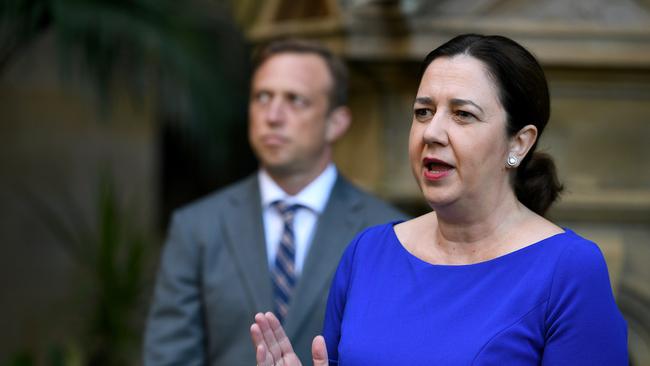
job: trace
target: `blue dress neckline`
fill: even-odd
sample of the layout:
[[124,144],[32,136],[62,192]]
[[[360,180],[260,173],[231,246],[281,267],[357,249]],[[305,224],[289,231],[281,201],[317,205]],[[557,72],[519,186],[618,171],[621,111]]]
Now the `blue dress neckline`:
[[547,242],[563,238],[569,235],[574,235],[573,231],[565,227],[561,227],[564,231],[560,233],[557,233],[521,248],[497,257],[487,260],[475,263],[467,264],[436,264],[428,262],[409,252],[399,239],[394,229],[394,225],[404,222],[403,220],[391,222],[389,226],[391,243],[399,247],[399,252],[408,257],[410,261],[420,266],[436,268],[463,269],[461,268],[475,268],[484,266],[495,265],[505,261],[513,260],[523,255],[526,255],[537,250]]

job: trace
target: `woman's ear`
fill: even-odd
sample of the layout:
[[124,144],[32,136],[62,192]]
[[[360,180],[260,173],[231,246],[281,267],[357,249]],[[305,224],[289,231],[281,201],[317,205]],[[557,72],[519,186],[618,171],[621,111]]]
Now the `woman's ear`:
[[519,162],[523,160],[536,141],[537,139],[538,132],[537,128],[533,125],[526,125],[513,136],[510,141],[509,152],[509,157],[514,156]]
[[329,116],[327,120],[326,133],[326,139],[329,144],[333,143],[343,136],[349,127],[351,122],[351,113],[348,107],[344,106],[340,106],[331,111]]

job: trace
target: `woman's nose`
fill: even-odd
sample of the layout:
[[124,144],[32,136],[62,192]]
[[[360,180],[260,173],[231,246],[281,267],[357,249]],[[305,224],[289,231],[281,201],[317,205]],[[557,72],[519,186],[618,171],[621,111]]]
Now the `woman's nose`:
[[428,122],[425,128],[423,135],[424,142],[427,144],[434,144],[447,145],[448,143],[447,125],[448,123],[447,119],[442,114],[438,112]]

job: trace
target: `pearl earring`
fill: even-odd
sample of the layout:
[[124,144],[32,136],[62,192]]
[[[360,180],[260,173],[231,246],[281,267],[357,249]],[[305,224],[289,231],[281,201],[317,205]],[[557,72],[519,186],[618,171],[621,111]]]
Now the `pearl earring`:
[[512,155],[509,155],[507,159],[507,163],[508,167],[513,168],[517,166],[518,162],[519,162],[517,157],[511,154]]

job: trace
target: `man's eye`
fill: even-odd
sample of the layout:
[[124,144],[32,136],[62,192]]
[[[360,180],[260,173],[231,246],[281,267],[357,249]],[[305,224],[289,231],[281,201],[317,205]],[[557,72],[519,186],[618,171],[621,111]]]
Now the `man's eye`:
[[429,119],[433,116],[433,112],[430,109],[426,108],[417,108],[415,109],[414,110],[414,116],[416,120],[421,121],[425,121]]
[[307,106],[308,105],[308,101],[305,97],[298,95],[294,94],[292,94],[288,96],[288,98],[291,104],[296,107],[303,108]]
[[269,92],[265,92],[263,91],[255,94],[255,99],[257,102],[265,104],[269,102],[271,98],[271,94]]

